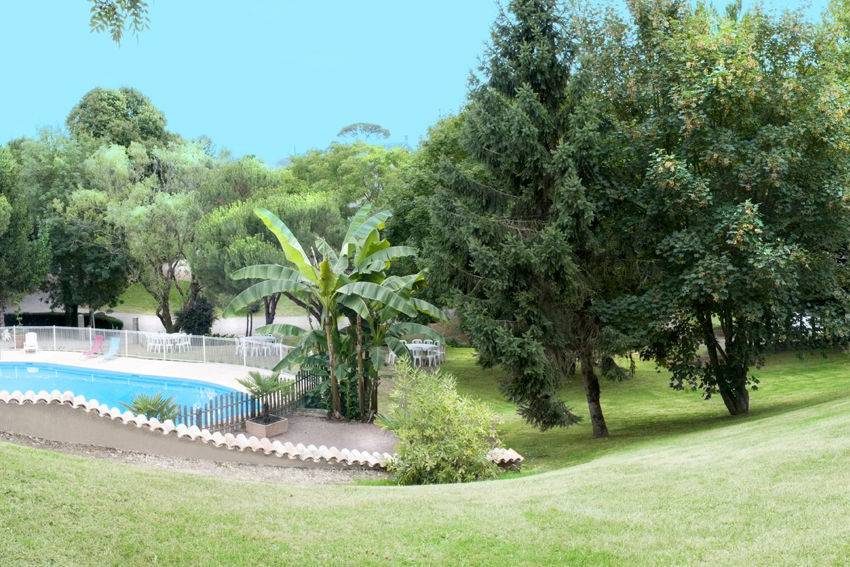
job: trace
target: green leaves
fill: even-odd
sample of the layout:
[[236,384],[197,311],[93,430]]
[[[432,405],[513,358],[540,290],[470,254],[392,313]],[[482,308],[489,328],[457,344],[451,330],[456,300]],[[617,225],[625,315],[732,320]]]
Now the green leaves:
[[415,317],[417,313],[413,302],[383,286],[369,282],[354,282],[343,286],[338,290],[338,294],[342,296],[351,294],[359,296],[366,299],[378,302],[391,307],[397,311],[411,317]]
[[256,329],[257,334],[263,334],[272,335],[285,338],[299,338],[304,336],[310,332],[298,326],[287,324],[271,324],[262,326]]
[[314,282],[318,282],[318,276],[315,269],[310,263],[308,258],[301,245],[286,225],[275,215],[266,209],[260,208],[256,208],[255,213],[269,230],[274,234],[280,243],[286,259],[295,266],[304,278]]
[[298,280],[288,279],[282,279],[280,280],[266,280],[258,283],[244,290],[231,300],[225,311],[228,314],[235,314],[261,300],[265,297],[275,294],[285,292],[300,292],[305,290],[304,284]]
[[407,246],[392,246],[375,252],[364,258],[358,262],[358,267],[359,271],[367,273],[377,271],[383,271],[387,269],[391,261],[400,258],[415,256],[418,252],[415,248]]
[[235,280],[254,279],[294,280],[301,281],[301,274],[291,268],[274,264],[264,264],[262,265],[256,265],[243,268],[236,271],[231,274],[231,278]]

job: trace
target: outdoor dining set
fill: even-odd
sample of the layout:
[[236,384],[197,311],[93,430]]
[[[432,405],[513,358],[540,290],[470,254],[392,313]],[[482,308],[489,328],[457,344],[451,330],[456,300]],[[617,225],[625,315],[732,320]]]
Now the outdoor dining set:
[[250,356],[284,356],[292,347],[278,342],[276,337],[269,335],[252,335],[254,336],[239,337],[236,348],[236,354],[239,356],[245,355]]
[[142,336],[147,352],[164,354],[168,353],[183,352],[188,352],[192,348],[191,336],[183,333],[144,333]]
[[[445,360],[445,349],[443,344],[439,341],[428,339],[413,339],[409,341],[400,341],[410,353],[414,366],[420,367],[425,365],[435,367],[440,364]],[[388,364],[394,364],[397,357],[391,350],[387,358]]]

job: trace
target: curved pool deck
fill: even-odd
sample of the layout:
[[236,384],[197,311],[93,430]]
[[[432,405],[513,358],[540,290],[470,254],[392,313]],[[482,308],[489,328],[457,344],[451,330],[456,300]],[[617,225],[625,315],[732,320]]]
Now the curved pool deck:
[[262,369],[242,366],[213,363],[194,363],[152,360],[127,357],[119,357],[106,361],[99,358],[87,359],[81,353],[46,351],[41,351],[34,353],[25,353],[21,351],[1,351],[0,356],[0,363],[5,362],[45,363],[68,366],[169,378],[179,378],[200,381],[235,389],[239,391],[247,391],[236,380],[245,377],[251,371],[270,372]]

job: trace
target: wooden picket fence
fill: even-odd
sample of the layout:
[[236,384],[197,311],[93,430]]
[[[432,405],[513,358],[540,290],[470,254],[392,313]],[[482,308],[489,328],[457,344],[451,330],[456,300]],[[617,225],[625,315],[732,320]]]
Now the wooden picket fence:
[[307,394],[319,386],[321,382],[320,376],[302,369],[297,374],[292,388],[258,398],[243,392],[235,392],[218,396],[204,406],[199,407],[184,405],[179,407],[179,413],[175,422],[202,428],[228,431],[241,428],[246,420],[256,417],[262,413],[263,404],[268,403],[270,412],[278,415],[290,413],[300,405]]

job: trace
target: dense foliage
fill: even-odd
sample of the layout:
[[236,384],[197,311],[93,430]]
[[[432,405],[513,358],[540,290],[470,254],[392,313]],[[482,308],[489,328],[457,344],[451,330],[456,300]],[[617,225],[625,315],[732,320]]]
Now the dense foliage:
[[494,477],[498,469],[487,457],[489,450],[498,445],[495,416],[485,404],[459,394],[454,377],[442,371],[428,372],[414,368],[406,361],[397,365],[389,406],[380,419],[381,425],[393,432],[399,439],[395,457],[387,467],[399,484],[424,484],[466,482]]
[[850,238],[850,208],[848,204],[850,127],[845,111],[850,98],[845,82],[835,74],[835,63],[823,30],[792,13],[778,19],[758,10],[743,13],[734,8],[721,13],[709,7],[681,2],[636,2],[631,34],[621,32],[626,23],[609,23],[598,28],[599,61],[593,74],[608,94],[612,118],[621,137],[630,140],[629,154],[624,157],[632,185],[623,205],[632,212],[623,228],[633,236],[633,245],[641,260],[643,281],[640,289],[613,302],[612,316],[642,335],[643,353],[671,370],[672,386],[700,388],[707,397],[718,392],[732,415],[749,411],[749,387],[757,384],[749,371],[769,345],[810,339],[843,341],[847,338],[848,278],[845,259]]
[[465,330],[487,366],[500,364],[510,371],[503,390],[528,420],[544,429],[574,423],[578,418],[556,394],[560,384],[571,373],[578,357],[595,437],[607,435],[596,366],[600,358],[625,349],[622,341],[595,315],[594,304],[625,289],[635,278],[633,262],[621,247],[619,188],[609,158],[601,104],[586,78],[577,69],[580,56],[578,32],[570,21],[561,17],[555,1],[516,0],[495,24],[480,82],[474,85],[460,124],[445,124],[448,143],[441,144],[450,153],[438,162],[436,195],[431,199],[430,233],[425,239],[435,285],[447,291],[462,318]]
[[203,296],[197,296],[185,304],[178,313],[176,318],[175,325],[177,329],[184,333],[201,336],[206,335],[210,335],[216,315],[214,305]]

